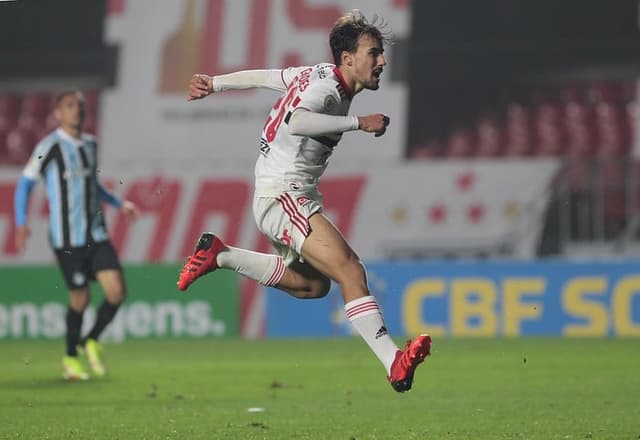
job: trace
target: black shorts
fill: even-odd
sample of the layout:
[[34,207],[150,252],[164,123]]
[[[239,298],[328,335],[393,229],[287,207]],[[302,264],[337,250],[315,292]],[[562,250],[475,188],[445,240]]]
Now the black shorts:
[[105,241],[98,243],[93,243],[86,246],[60,249],[54,249],[59,265],[69,289],[76,289],[86,287],[90,281],[95,280],[96,273],[103,270],[121,270],[120,263],[116,252],[110,241]]

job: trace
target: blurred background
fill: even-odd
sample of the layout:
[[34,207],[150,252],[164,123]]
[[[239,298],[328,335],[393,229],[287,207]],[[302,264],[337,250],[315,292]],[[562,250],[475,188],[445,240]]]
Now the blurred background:
[[278,95],[268,91],[232,92],[187,104],[187,83],[193,73],[219,74],[242,69],[275,68],[331,61],[327,35],[337,16],[353,8],[384,17],[394,36],[380,90],[356,96],[351,114],[383,112],[391,117],[391,127],[381,139],[355,132],[343,136],[321,185],[327,211],[369,267],[371,289],[383,305],[390,333],[407,336],[426,331],[436,336],[640,336],[640,182],[637,97],[640,62],[639,5],[637,0],[564,0],[555,4],[537,1],[371,0],[367,2],[320,0],[60,0],[53,2],[19,0],[0,3],[0,330],[1,339],[63,337],[66,294],[47,243],[47,210],[41,185],[35,190],[29,213],[33,233],[26,253],[18,254],[13,241],[13,193],[17,179],[37,141],[56,127],[51,111],[55,94],[70,88],[84,90],[89,112],[85,130],[98,136],[101,180],[120,196],[138,203],[144,214],[135,225],[106,207],[108,227],[128,272],[130,297],[106,336],[112,339],[189,336],[316,337],[351,334],[337,290],[321,301],[302,302],[228,274],[207,277],[193,296],[178,294],[174,284],[178,268],[202,230],[213,230],[230,244],[267,252],[270,246],[256,230],[251,211],[253,165],[258,153],[260,129]]

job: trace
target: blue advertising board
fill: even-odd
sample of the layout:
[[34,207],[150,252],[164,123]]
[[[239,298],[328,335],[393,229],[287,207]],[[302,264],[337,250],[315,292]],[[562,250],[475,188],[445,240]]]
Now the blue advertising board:
[[[640,261],[568,262],[564,261],[518,262],[400,262],[372,263],[367,265],[371,293],[379,300],[390,335],[409,336],[425,332],[434,336],[473,337],[565,336],[570,337],[640,337]],[[267,289],[267,337],[321,337],[352,334],[353,330],[345,316],[343,302],[338,286],[334,285],[327,297],[315,300],[299,300],[275,289]]]

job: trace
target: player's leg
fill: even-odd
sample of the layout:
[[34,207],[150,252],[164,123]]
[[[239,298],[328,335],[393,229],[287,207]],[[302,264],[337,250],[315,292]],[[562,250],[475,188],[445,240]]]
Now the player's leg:
[[84,380],[89,377],[78,358],[77,348],[80,342],[84,311],[88,305],[90,296],[86,266],[86,256],[84,250],[77,248],[59,249],[55,251],[59,266],[69,290],[68,296],[69,302],[65,320],[66,328],[66,353],[62,360],[65,379]]
[[414,370],[430,353],[431,340],[428,335],[420,335],[401,352],[388,334],[380,308],[375,297],[371,296],[367,284],[366,271],[359,257],[329,219],[322,214],[315,214],[309,220],[311,230],[302,247],[302,255],[307,262],[339,284],[343,297],[347,316],[352,324],[386,368],[389,380],[396,391],[405,391],[411,388]]
[[90,365],[94,373],[99,377],[107,373],[101,356],[102,348],[98,341],[105,328],[112,322],[120,306],[125,300],[127,292],[125,279],[115,250],[109,242],[94,244],[91,259],[92,269],[96,279],[101,286],[105,294],[105,298],[97,310],[95,323],[82,342]]
[[119,308],[126,298],[127,293],[125,280],[121,270],[113,269],[107,269],[96,272],[96,279],[101,286],[105,294],[105,298],[97,311],[95,324],[86,337],[88,339],[98,340],[100,336],[108,325],[112,322]]
[[85,287],[69,290],[69,305],[66,316],[66,356],[64,356],[62,361],[65,378],[73,380],[84,380],[88,379],[88,375],[79,360],[77,348],[80,343],[82,325],[84,312],[89,302],[89,289],[88,286]]
[[279,254],[266,254],[247,250],[227,245],[218,237],[211,233],[202,234],[196,245],[194,253],[183,267],[178,282],[178,288],[183,291],[198,278],[219,268],[232,270],[258,282],[266,286],[274,286],[298,298],[305,299],[320,298],[328,293],[330,285],[329,279],[310,265],[299,262],[300,250],[309,230],[307,218],[322,208],[319,202],[304,197],[304,203],[297,204],[295,197],[286,193],[276,198],[255,198],[253,205],[254,215],[258,227],[272,242]]
[[179,290],[184,290],[196,279],[209,272],[219,269],[225,269],[232,270],[263,285],[276,287],[299,299],[310,299],[323,297],[329,292],[330,280],[310,265],[294,261],[287,266],[284,259],[295,260],[294,256],[261,253],[227,245],[222,242],[220,238],[211,233],[204,233],[198,241],[194,254],[183,268],[178,283]]

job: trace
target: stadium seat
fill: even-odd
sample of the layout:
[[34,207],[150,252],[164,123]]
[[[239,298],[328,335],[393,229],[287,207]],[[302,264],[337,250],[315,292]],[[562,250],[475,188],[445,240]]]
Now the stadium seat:
[[627,142],[624,138],[624,133],[623,126],[626,122],[625,117],[620,106],[613,103],[604,102],[599,102],[594,105],[594,125],[596,132],[596,153],[602,150],[606,151],[606,154],[624,154],[627,148]]
[[505,133],[505,145],[503,155],[507,157],[520,156],[526,156],[531,154],[533,145],[532,132],[530,122],[530,117],[529,110],[519,103],[513,102],[508,104],[506,111],[504,127]]
[[428,141],[425,143],[412,148],[410,155],[412,159],[422,160],[426,160],[438,157],[442,154],[442,146],[440,142],[436,141]]
[[39,118],[44,118],[51,110],[51,95],[44,93],[31,93],[23,96],[20,111],[22,114],[29,113]]
[[83,93],[85,97],[86,105],[87,110],[89,114],[97,114],[98,108],[98,100],[99,102],[98,92],[91,90],[93,91],[86,91]]
[[473,142],[471,133],[467,130],[462,128],[459,128],[452,131],[447,141],[447,145],[445,155],[450,158],[462,158],[471,157],[473,154]]
[[0,116],[9,120],[13,122],[17,119],[20,107],[20,99],[16,95],[10,94],[0,94]]
[[540,156],[558,156],[562,154],[564,149],[565,143],[564,134],[561,125],[561,117],[562,113],[559,106],[554,103],[544,103],[535,107],[533,113],[533,117],[535,132],[535,155]]
[[502,128],[498,122],[497,117],[492,114],[486,114],[480,116],[477,121],[475,126],[476,134],[475,156],[484,158],[489,157],[495,157],[500,155],[503,143],[503,137]]
[[25,164],[29,157],[37,141],[37,139],[33,133],[19,128],[15,128],[9,132],[6,138],[6,144],[5,148],[7,160],[7,163],[21,165]]

